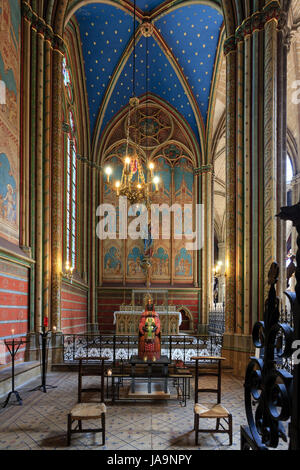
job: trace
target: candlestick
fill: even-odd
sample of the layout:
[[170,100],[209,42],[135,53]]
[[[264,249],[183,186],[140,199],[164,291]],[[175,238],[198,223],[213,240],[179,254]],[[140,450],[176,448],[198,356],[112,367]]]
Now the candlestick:
[[[21,404],[22,406],[22,400],[18,391],[14,389],[15,385],[15,358],[18,352],[21,345],[25,343],[27,343],[27,341],[21,338],[22,339],[14,339],[10,340],[4,340],[4,342],[12,358],[12,362],[11,364],[12,370],[12,374],[11,378],[12,382],[12,388],[7,397],[3,405],[4,409],[7,405],[12,395],[15,395],[16,398],[20,406]],[[14,329],[12,329],[12,333],[14,333]]]
[[[39,390],[44,392],[45,393],[47,392],[47,388],[56,388],[56,386],[51,386],[53,385],[46,384],[46,379],[48,359],[48,350],[47,343],[51,337],[51,331],[49,330],[46,331],[45,323],[46,323],[48,327],[48,317],[44,317],[44,323],[42,327],[42,332],[40,333],[41,355],[41,366],[42,364],[41,373],[41,377],[42,381],[41,385],[38,386],[31,390],[29,391],[34,391]],[[56,327],[53,327],[53,330],[56,329]]]

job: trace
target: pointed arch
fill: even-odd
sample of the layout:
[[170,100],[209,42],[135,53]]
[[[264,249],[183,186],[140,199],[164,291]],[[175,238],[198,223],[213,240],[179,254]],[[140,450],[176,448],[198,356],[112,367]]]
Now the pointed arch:
[[[172,105],[160,97],[150,92],[147,96],[143,95],[140,99],[140,105],[144,105],[147,99],[150,105],[150,103],[156,104],[166,111],[170,113],[172,117],[183,131],[188,138],[195,156],[196,165],[201,165],[203,159],[201,149],[198,140],[187,122]],[[95,162],[99,165],[101,165],[101,160],[108,141],[117,122],[124,118],[124,117],[128,112],[129,105],[120,110],[112,119],[105,128],[95,145],[94,151],[95,153]]]

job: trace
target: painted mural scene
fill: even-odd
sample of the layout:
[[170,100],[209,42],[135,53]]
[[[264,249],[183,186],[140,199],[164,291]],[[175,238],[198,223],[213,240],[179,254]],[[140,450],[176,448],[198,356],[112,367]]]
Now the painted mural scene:
[[[198,463],[199,451],[300,450],[300,0],[21,0],[0,0],[0,450],[99,450],[102,461],[143,468],[172,462],[183,455],[182,464]],[[115,461],[120,450],[130,451],[133,461]],[[174,460],[155,460],[163,455]]]

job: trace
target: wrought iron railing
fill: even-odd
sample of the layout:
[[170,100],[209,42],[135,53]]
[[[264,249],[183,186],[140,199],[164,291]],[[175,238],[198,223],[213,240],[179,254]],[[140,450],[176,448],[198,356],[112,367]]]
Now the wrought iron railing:
[[223,335],[225,331],[225,309],[224,304],[217,304],[214,308],[209,311],[209,316],[208,333],[211,334],[218,334]]
[[[138,354],[138,335],[94,334],[63,334],[63,354],[64,362],[72,362],[77,360],[81,357],[86,357],[105,356],[114,364],[120,360],[125,361],[129,360],[132,355]],[[172,361],[181,360],[186,363],[191,362],[190,358],[194,356],[207,355],[221,355],[223,339],[222,335],[182,335],[172,335],[162,336],[161,341],[161,354],[169,357]]]
[[289,450],[300,450],[300,362],[297,357],[288,371],[283,367],[294,355],[300,342],[300,203],[294,206],[281,208],[279,216],[282,220],[291,220],[297,231],[297,245],[296,292],[291,299],[291,307],[292,323],[284,322],[280,311],[279,300],[276,294],[276,285],[279,275],[279,266],[274,262],[270,269],[268,279],[270,287],[264,310],[263,319],[254,325],[252,334],[255,347],[264,351],[260,358],[252,357],[246,370],[245,383],[245,404],[248,426],[241,426],[241,450],[265,450],[269,448],[278,448],[281,439],[287,442]]

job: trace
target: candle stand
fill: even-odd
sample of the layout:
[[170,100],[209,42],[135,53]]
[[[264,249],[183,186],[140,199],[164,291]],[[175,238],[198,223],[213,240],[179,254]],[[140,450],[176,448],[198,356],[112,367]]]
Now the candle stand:
[[56,388],[58,387],[48,384],[46,384],[47,366],[47,354],[48,352],[47,343],[50,339],[49,330],[47,332],[45,326],[42,327],[42,332],[40,332],[40,339],[42,358],[42,363],[41,380],[41,384],[29,391],[42,391],[45,393],[47,392],[47,388],[52,388],[50,389]]
[[11,340],[4,340],[4,342],[11,356],[12,360],[12,365],[11,363],[12,371],[12,378],[11,376],[12,384],[12,390],[9,392],[7,397],[3,405],[4,409],[7,405],[12,395],[15,395],[17,401],[21,406],[22,404],[22,400],[19,393],[15,388],[15,359],[16,355],[19,350],[20,346],[28,342],[26,339],[14,339],[14,338]]

